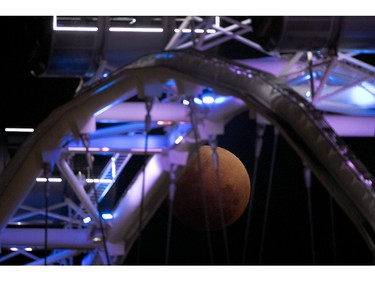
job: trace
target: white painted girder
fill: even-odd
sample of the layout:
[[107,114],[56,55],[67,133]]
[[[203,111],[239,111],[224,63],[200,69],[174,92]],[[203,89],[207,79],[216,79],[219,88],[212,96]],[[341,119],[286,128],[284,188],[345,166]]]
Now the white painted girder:
[[[124,103],[120,103],[99,114],[95,117],[98,122],[144,122],[147,111],[144,102],[128,102]],[[187,107],[180,103],[154,103],[150,112],[151,116],[151,121],[157,122],[158,121],[186,122],[189,122],[189,118],[188,113],[189,111]]]
[[[93,249],[99,247],[102,243],[93,241],[94,237],[90,229],[62,229],[50,228],[48,231],[48,239],[47,243],[49,248],[66,249]],[[6,228],[3,232],[1,238],[1,247],[12,247],[16,245],[24,247],[44,247],[45,243],[45,230],[42,228]]]
[[[140,174],[137,181],[132,188],[138,187],[138,195],[134,195],[137,199],[126,197],[115,212],[114,223],[113,227],[109,230],[109,235],[110,241],[118,242],[125,237],[128,247],[135,238],[137,229],[137,214],[139,214],[139,188],[143,183],[140,182],[142,174]],[[146,113],[144,104],[134,106],[131,110],[124,108],[120,108],[126,105],[121,103],[117,105],[111,104],[112,107],[96,116],[97,121],[107,121],[112,120],[143,121]],[[146,171],[148,176],[150,173],[154,173],[155,179],[145,185],[149,198],[144,200],[153,200],[151,201],[156,204],[150,204],[156,208],[165,195],[167,190],[158,188],[156,187],[160,187],[162,182],[167,181],[165,170],[155,170],[153,167]],[[164,110],[157,111],[160,105],[162,108],[164,105],[156,104],[154,106],[155,111],[150,113],[157,119],[160,117],[167,118],[172,118],[177,115],[176,122],[188,122],[187,108],[180,104],[176,106],[182,111]],[[163,155],[155,155],[151,158],[153,159],[149,164],[151,168],[153,161],[159,164],[163,162]],[[231,112],[222,112],[218,110],[214,113],[219,115],[213,119],[219,120]],[[152,207],[145,215],[144,219],[142,223],[146,223],[149,218],[152,214]],[[129,206],[132,200],[136,200],[137,204],[135,204],[133,209],[125,209],[124,205]],[[342,123],[332,119],[327,119],[336,124]],[[97,89],[94,93],[99,93],[106,89]],[[243,104],[238,106],[242,108]],[[238,109],[235,105],[234,109]],[[70,122],[73,121],[68,118]],[[371,120],[369,122],[373,124]]]
[[71,187],[77,196],[80,200],[81,203],[83,204],[90,215],[92,220],[98,225],[100,224],[100,219],[98,211],[96,207],[92,202],[89,196],[85,191],[83,183],[79,181],[69,165],[65,159],[60,159],[60,160],[57,164],[61,172],[69,182]]
[[361,116],[351,116],[341,115],[325,114],[324,116],[326,120],[336,133],[338,135],[342,137],[375,137],[375,117]]

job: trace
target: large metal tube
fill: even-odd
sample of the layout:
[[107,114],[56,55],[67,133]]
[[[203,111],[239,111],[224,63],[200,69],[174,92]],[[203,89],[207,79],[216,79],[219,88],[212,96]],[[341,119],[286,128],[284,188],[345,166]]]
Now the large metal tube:
[[365,16],[280,16],[276,17],[253,17],[255,40],[259,42],[261,46],[267,50],[288,51],[307,51],[329,49],[344,51],[362,50],[365,51],[375,51],[375,47],[374,43],[375,37],[375,31],[373,27],[375,23],[375,17]]
[[[39,55],[34,57],[33,72],[42,77],[83,77],[90,78],[96,75],[98,69],[104,62],[104,67],[113,68],[117,68],[131,62],[140,57],[149,53],[163,50],[165,46],[168,42],[175,27],[174,17],[147,16],[141,17],[134,16],[130,17],[110,16],[70,16],[66,17],[44,17],[38,28],[42,30],[38,46],[35,52]],[[140,27],[147,27],[138,32],[133,32]]]

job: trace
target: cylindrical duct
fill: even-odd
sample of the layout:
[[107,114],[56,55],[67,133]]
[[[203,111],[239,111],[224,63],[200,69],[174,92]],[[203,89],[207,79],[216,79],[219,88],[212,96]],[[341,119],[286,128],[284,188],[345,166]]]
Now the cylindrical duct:
[[354,50],[369,51],[375,51],[375,31],[373,27],[375,24],[375,17],[364,16],[292,16],[264,17],[261,16],[253,18],[253,23],[256,40],[265,49],[271,51],[277,50],[286,52],[291,51],[310,51],[326,49],[330,49],[344,51]]
[[109,68],[117,68],[133,61],[144,55],[154,52],[162,51],[170,38],[175,26],[175,17],[153,17],[149,16],[143,17],[97,16],[86,16],[82,17],[74,16],[69,17],[46,17],[39,29],[42,31],[39,40],[39,46],[37,54],[34,58],[33,70],[36,75],[44,77],[84,77],[89,78],[93,76],[103,62]]

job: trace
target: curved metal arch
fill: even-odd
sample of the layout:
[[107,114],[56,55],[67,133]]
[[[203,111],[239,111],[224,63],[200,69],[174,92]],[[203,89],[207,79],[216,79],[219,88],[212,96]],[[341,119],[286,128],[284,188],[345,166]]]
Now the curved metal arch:
[[[146,56],[115,72],[106,79],[98,81],[82,91],[73,101],[57,109],[39,128],[36,132],[22,147],[0,178],[0,205],[5,207],[0,217],[1,227],[4,228],[11,215],[29,191],[32,182],[43,170],[43,152],[59,149],[64,139],[72,134],[77,136],[89,118],[99,111],[135,95],[134,89],[144,93],[153,89],[147,86],[158,85],[171,77],[176,80],[178,94],[194,96],[203,88],[210,87],[222,95],[231,95],[243,100],[248,107],[258,112],[278,128],[280,132],[317,176],[358,228],[371,250],[375,252],[374,236],[375,224],[375,209],[374,178],[343,142],[337,136],[320,113],[297,93],[281,81],[272,75],[215,57],[210,57],[199,52],[181,51],[168,51]],[[117,233],[115,227],[109,230],[109,237],[115,242],[135,233]],[[130,218],[119,216],[117,223],[122,224]],[[234,114],[232,111],[223,113],[222,120],[229,120],[227,115]],[[164,193],[155,196],[165,196]],[[12,200],[9,204],[10,193]],[[156,199],[149,203],[155,203]]]

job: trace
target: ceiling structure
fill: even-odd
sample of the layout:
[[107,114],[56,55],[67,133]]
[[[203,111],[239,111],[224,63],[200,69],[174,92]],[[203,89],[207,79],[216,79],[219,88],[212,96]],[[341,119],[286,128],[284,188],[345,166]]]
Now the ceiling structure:
[[[35,47],[28,60],[29,71],[41,79],[71,79],[76,88],[69,100],[58,106],[30,132],[16,133],[7,127],[3,149],[0,197],[1,248],[0,263],[6,264],[22,257],[23,264],[122,264],[139,235],[168,195],[173,194],[175,181],[182,172],[190,153],[201,143],[208,143],[214,148],[225,127],[234,116],[247,112],[260,129],[270,125],[275,127],[289,142],[306,164],[306,179],[308,184],[309,173],[314,172],[357,227],[370,248],[374,252],[374,177],[338,137],[375,137],[375,69],[369,59],[375,48],[372,42],[375,35],[371,28],[374,18],[346,17],[133,17],[78,17],[63,16],[32,19],[37,23]],[[262,133],[257,140],[262,144]]]

